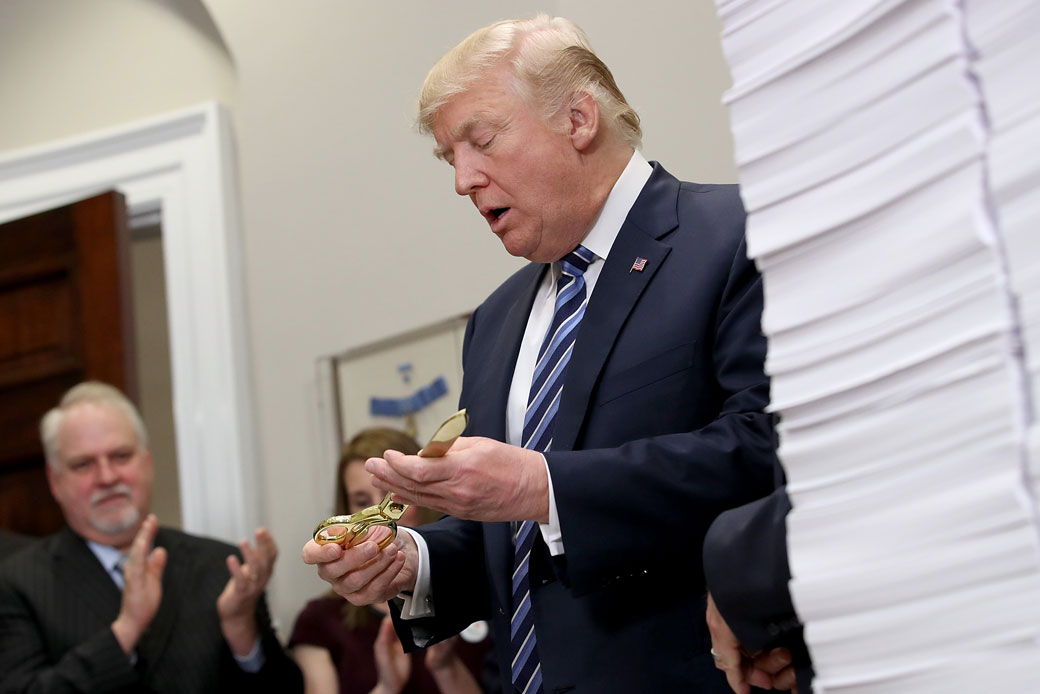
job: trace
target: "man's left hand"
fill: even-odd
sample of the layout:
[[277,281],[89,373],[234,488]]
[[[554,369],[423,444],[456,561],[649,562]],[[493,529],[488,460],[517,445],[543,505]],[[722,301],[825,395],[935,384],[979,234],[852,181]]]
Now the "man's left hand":
[[548,523],[548,479],[541,453],[481,437],[463,437],[458,439],[446,455],[440,458],[426,458],[387,450],[384,458],[371,458],[366,461],[366,470],[374,475],[373,485],[384,491],[393,492],[396,501],[435,509],[463,519],[489,521],[531,520]]
[[277,547],[270,533],[264,527],[255,531],[256,547],[247,540],[242,540],[239,545],[243,561],[234,555],[227,556],[227,564],[231,577],[217,600],[217,610],[225,638],[234,653],[240,656],[248,655],[254,647],[258,633],[255,617],[256,602],[263,593],[270,578],[277,555]]

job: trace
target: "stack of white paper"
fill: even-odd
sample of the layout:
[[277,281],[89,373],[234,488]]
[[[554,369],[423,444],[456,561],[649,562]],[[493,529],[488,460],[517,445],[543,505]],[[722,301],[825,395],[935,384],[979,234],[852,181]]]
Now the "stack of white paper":
[[1040,398],[1040,93],[1034,85],[1040,70],[1040,6],[1034,1],[930,0],[717,0],[734,85],[727,95],[748,223],[748,248],[763,274],[773,411],[780,413],[781,452],[793,507],[787,523],[792,593],[815,664],[817,692],[867,692],[1040,691],[1040,529],[1035,501],[1040,445],[1032,404]]
[[968,38],[977,54],[973,67],[978,77],[990,126],[989,179],[1012,293],[1017,298],[1026,360],[1028,387],[1031,397],[1027,405],[1034,412],[1031,436],[1031,473],[1035,498],[1040,497],[1040,433],[1035,422],[1040,396],[1040,261],[1040,133],[1040,89],[1037,85],[1040,72],[1040,49],[1036,46],[1040,32],[1040,5],[1034,0],[1006,0],[996,3],[979,0],[968,0],[965,4]]

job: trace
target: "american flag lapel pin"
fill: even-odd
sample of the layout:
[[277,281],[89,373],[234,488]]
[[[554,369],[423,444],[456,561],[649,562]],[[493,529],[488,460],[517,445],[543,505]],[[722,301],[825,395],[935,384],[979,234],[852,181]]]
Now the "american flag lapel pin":
[[629,272],[635,271],[642,272],[648,259],[637,256],[630,269]]

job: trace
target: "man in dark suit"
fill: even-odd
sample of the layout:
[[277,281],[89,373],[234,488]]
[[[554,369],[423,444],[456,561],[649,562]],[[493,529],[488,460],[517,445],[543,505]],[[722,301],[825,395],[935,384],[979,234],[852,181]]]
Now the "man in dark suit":
[[136,408],[116,388],[88,381],[71,389],[40,423],[50,487],[69,527],[10,558],[0,569],[0,692],[126,691],[182,692],[269,691],[303,691],[300,672],[282,649],[270,625],[263,593],[278,552],[267,530],[256,532],[256,546],[244,540],[239,548],[165,528],[148,511],[154,470],[144,428]]
[[307,543],[303,557],[349,601],[363,603],[403,593],[397,625],[403,642],[417,646],[445,638],[476,619],[492,619],[504,691],[622,693],[659,691],[728,692],[710,654],[700,549],[706,529],[719,512],[770,492],[774,460],[760,321],[760,280],[743,247],[744,214],[736,187],[684,184],[640,155],[640,122],[579,28],[564,19],[544,17],[502,23],[477,31],[438,62],[427,78],[420,95],[420,129],[435,136],[437,154],[454,168],[456,193],[468,196],[510,253],[533,261],[498,288],[471,316],[463,348],[464,380],[459,403],[470,413],[470,427],[443,459],[431,460],[389,452],[366,463],[378,486],[402,501],[442,509],[453,517],[401,536],[380,553],[373,540],[348,548]]
[[812,673],[811,664],[788,587],[790,576],[786,544],[786,517],[791,507],[785,488],[779,488],[767,497],[721,514],[710,527],[704,542],[704,567],[709,591],[707,618],[718,667],[724,671],[734,693],[747,694],[752,685],[768,689],[809,692]]

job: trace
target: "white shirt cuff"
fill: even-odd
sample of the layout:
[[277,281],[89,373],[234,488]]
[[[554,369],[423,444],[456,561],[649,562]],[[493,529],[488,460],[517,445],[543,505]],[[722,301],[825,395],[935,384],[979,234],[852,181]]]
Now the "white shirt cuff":
[[406,620],[434,616],[434,611],[432,605],[429,551],[424,539],[421,535],[406,527],[399,527],[399,531],[408,533],[415,541],[418,551],[418,558],[417,575],[414,589],[410,595],[403,593],[398,595],[404,602],[401,609],[400,618]]
[[543,539],[552,556],[558,556],[564,554],[564,547],[562,539],[562,530],[560,525],[554,493],[551,475],[546,461],[544,455],[542,455],[545,466],[548,483],[549,507],[549,524],[539,524],[539,526]]

